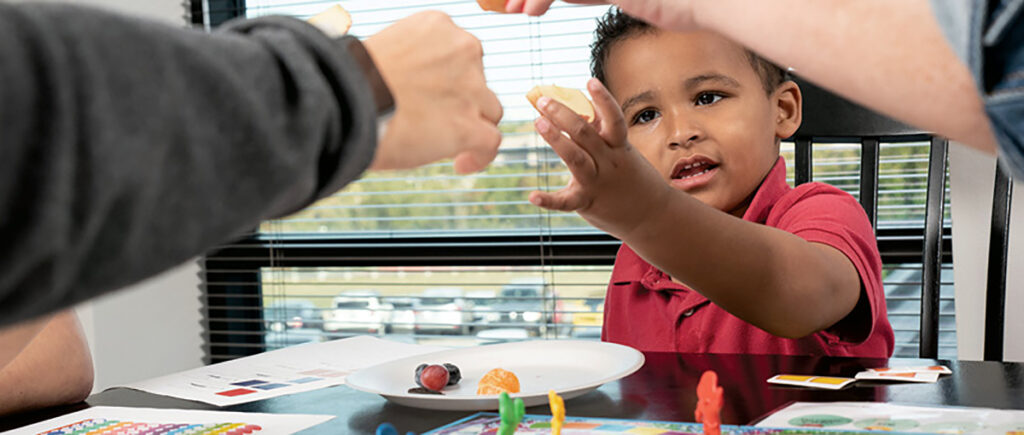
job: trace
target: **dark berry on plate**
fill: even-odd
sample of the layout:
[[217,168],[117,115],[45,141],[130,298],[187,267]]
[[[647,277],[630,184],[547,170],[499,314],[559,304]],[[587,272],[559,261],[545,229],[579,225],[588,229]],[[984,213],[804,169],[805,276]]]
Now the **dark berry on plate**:
[[449,379],[447,385],[450,386],[458,384],[461,380],[461,373],[459,368],[455,365],[451,363],[444,363],[443,366],[448,370],[449,374]]
[[426,367],[421,371],[417,379],[419,385],[427,389],[435,391],[440,391],[448,384],[449,378],[449,371],[443,366],[435,364]]
[[414,381],[415,379],[416,384],[422,387],[422,385],[420,382],[420,377],[422,370],[428,366],[428,364],[423,363],[425,364],[420,364],[415,370]]
[[408,393],[413,394],[421,394],[438,395],[442,395],[443,393],[437,391],[433,391],[422,387],[409,388]]

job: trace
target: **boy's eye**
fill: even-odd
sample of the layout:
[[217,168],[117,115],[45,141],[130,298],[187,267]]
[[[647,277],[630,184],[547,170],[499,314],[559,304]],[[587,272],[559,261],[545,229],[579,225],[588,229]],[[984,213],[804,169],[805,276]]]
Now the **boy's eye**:
[[658,117],[658,112],[654,110],[650,109],[645,109],[638,113],[633,117],[633,124],[645,124],[652,121]]
[[697,106],[708,105],[713,104],[725,97],[720,94],[709,92],[703,92],[696,97],[695,102]]

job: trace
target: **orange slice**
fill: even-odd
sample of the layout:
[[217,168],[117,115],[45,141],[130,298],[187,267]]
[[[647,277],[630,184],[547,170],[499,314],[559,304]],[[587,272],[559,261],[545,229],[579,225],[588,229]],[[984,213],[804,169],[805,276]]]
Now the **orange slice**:
[[516,393],[520,392],[520,387],[518,378],[512,372],[499,368],[494,368],[482,377],[478,384],[477,395],[483,395],[498,394],[502,392],[512,393]]
[[580,90],[552,85],[538,85],[529,91],[526,96],[533,106],[537,109],[537,100],[542,96],[546,96],[563,104],[588,121],[595,119],[595,111],[589,99]]

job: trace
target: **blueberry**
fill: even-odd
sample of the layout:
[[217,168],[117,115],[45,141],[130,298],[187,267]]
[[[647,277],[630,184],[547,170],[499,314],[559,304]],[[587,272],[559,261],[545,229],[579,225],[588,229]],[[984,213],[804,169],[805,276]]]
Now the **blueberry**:
[[461,374],[460,370],[456,365],[449,363],[444,363],[443,366],[448,370],[449,374],[448,386],[455,385],[461,380]]
[[415,370],[415,383],[421,387],[423,387],[423,386],[420,379],[421,375],[421,372],[429,365],[424,363],[425,364],[420,364]]

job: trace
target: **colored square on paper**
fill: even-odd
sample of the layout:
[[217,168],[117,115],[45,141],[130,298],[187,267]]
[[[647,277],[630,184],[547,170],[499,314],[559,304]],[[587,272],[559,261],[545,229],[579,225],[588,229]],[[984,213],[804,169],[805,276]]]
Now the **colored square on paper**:
[[318,377],[314,377],[310,376],[312,377],[306,377],[298,379],[287,381],[294,384],[303,384],[323,380],[323,378]]
[[551,428],[551,424],[549,420],[548,422],[541,422],[535,423],[529,426],[529,428],[534,429],[547,429]]
[[236,382],[230,384],[232,385],[244,387],[252,386],[267,383],[267,381],[259,380],[248,380],[246,381]]
[[814,376],[798,375],[779,375],[774,377],[774,379],[779,380],[785,381],[804,382],[810,381]]
[[216,393],[218,395],[229,397],[233,397],[238,396],[255,393],[258,391],[244,388],[237,388],[239,389],[228,390]]
[[847,378],[825,377],[817,377],[810,380],[809,382],[833,385],[840,385],[845,383],[850,380]]
[[842,389],[849,384],[854,382],[856,379],[848,378],[820,376],[794,375],[777,375],[767,380],[768,383],[813,388],[820,388],[834,390]]
[[277,383],[273,383],[269,384],[265,384],[257,385],[253,386],[253,388],[264,390],[271,390],[290,386],[289,384]]

